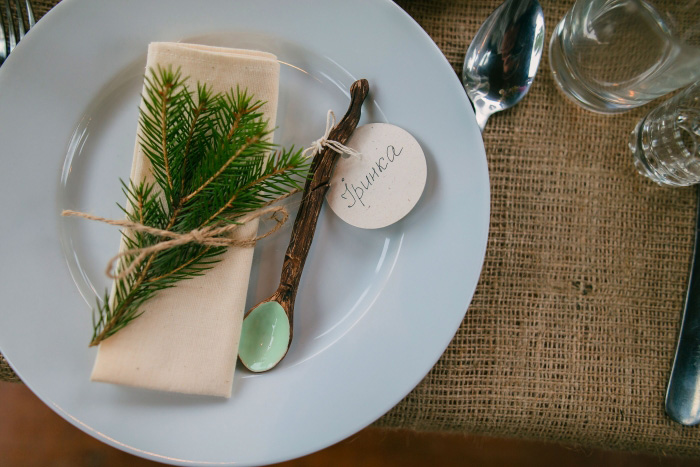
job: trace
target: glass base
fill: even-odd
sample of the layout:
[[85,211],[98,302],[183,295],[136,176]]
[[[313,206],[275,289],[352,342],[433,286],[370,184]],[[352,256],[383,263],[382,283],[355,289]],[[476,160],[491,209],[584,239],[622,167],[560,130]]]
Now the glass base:
[[688,186],[696,184],[700,181],[697,176],[689,172],[669,167],[654,156],[654,152],[642,142],[644,123],[646,118],[640,120],[631,134],[628,145],[633,154],[633,163],[638,173],[646,177],[659,185],[666,186],[679,187]]
[[593,90],[577,78],[576,74],[563,49],[561,42],[561,30],[565,20],[561,21],[556,28],[550,40],[549,51],[549,57],[550,67],[556,84],[565,97],[584,109],[595,112],[605,114],[621,113],[644,104],[644,102],[625,103],[618,100],[607,99]]

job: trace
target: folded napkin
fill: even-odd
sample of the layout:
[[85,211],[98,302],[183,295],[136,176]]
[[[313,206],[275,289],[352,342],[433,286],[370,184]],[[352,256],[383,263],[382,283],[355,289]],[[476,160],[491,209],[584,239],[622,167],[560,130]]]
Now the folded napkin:
[[[143,314],[117,333],[100,344],[92,374],[91,380],[175,392],[230,397],[253,254],[253,248],[230,247],[216,266],[201,276],[179,282],[176,287],[161,291],[143,305]],[[180,67],[183,77],[189,77],[187,82],[195,91],[197,82],[206,83],[213,92],[225,92],[238,86],[266,104],[262,108],[271,128],[275,126],[279,80],[279,65],[274,55],[262,52],[177,43],[153,43],[148,48],[147,69],[172,65],[173,69]],[[130,177],[134,181],[153,180],[150,165],[137,140]],[[235,234],[241,238],[250,238],[257,234],[257,222],[249,222]]]

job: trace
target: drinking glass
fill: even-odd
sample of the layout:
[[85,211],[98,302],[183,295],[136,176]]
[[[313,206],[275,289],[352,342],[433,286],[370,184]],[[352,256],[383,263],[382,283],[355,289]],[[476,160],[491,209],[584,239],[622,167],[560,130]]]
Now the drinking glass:
[[615,113],[639,106],[700,79],[700,0],[577,0],[555,29],[550,42],[550,65],[556,82],[565,95],[584,108],[601,113]]
[[650,112],[639,121],[631,135],[629,145],[632,151],[636,168],[643,175],[662,185],[685,186],[700,182],[700,81],[680,92]]

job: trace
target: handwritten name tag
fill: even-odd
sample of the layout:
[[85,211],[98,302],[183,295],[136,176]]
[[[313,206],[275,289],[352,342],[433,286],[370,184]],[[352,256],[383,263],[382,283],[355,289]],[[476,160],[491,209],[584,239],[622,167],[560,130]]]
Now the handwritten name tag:
[[374,123],[358,127],[345,145],[362,153],[361,157],[340,157],[336,164],[326,198],[332,210],[344,221],[359,228],[374,229],[391,225],[404,217],[417,203],[424,189],[427,176],[427,168],[424,153],[415,138],[403,129],[393,125],[382,123]]

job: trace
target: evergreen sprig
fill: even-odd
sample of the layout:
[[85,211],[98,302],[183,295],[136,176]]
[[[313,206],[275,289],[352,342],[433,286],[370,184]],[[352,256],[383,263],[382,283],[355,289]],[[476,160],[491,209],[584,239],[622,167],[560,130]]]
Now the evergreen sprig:
[[[158,67],[147,74],[140,119],[139,143],[152,168],[155,183],[122,182],[127,206],[120,206],[128,220],[147,226],[183,234],[208,226],[236,223],[241,216],[256,210],[294,189],[299,189],[309,165],[301,151],[294,149],[279,149],[269,141],[271,130],[261,111],[263,103],[239,88],[216,95],[205,85],[197,84],[196,93],[185,86],[186,80],[177,69]],[[142,313],[142,305],[159,291],[172,287],[179,281],[201,275],[215,264],[226,248],[189,243],[150,254],[135,266],[132,272],[115,282],[112,294],[106,293],[93,312],[93,337],[90,345],[96,345],[117,332]],[[162,238],[144,232],[122,232],[126,249],[144,248],[157,244]],[[126,270],[137,255],[127,255],[121,259],[117,270]]]

